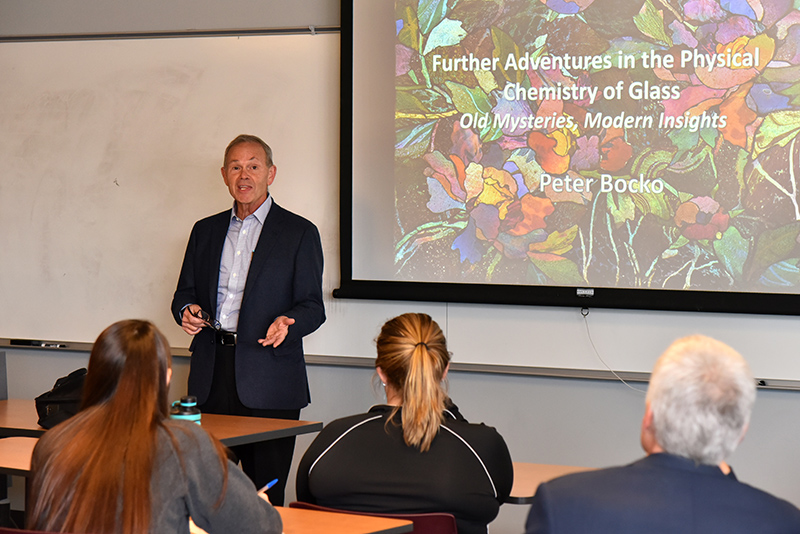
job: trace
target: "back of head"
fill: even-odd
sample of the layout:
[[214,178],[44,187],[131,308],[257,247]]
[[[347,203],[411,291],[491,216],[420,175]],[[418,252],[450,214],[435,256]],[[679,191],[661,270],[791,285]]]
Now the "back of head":
[[698,463],[713,465],[719,464],[735,450],[747,427],[756,395],[755,381],[746,362],[741,355],[726,344],[708,337],[696,335],[676,340],[660,357],[653,370],[647,395],[647,401],[652,412],[655,439],[666,452],[691,459]]
[[155,456],[156,434],[168,414],[167,397],[168,393],[167,376],[170,365],[170,352],[166,339],[150,322],[137,320],[128,320],[113,324],[101,333],[92,349],[84,389],[81,413],[49,431],[36,445],[31,467],[30,502],[28,506],[28,526],[37,530],[104,533],[109,532],[146,532],[150,521],[150,482]]
[[171,354],[167,340],[152,323],[142,320],[124,320],[113,324],[104,330],[93,345],[83,392],[82,409],[97,405],[110,403],[125,411],[151,413],[162,418],[168,416],[168,393],[167,374],[171,364]]
[[446,394],[442,384],[450,359],[444,335],[438,324],[428,314],[408,313],[394,318],[384,324],[376,342],[377,346],[376,366],[383,370],[390,385],[402,395],[402,420],[405,443],[417,447],[422,451],[428,450],[439,429],[445,407]]

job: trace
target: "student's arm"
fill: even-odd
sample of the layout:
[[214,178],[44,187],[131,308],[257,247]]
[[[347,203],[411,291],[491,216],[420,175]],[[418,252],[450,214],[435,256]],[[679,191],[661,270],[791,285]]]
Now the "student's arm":
[[361,414],[332,421],[325,426],[306,450],[298,466],[296,481],[296,493],[298,501],[316,504],[317,500],[310,489],[310,471],[313,465],[322,465],[318,461],[334,442],[341,443],[337,440],[357,422],[364,418]]
[[223,469],[216,449],[208,436],[203,432],[197,441],[197,446],[181,446],[185,469],[188,490],[186,498],[190,516],[197,526],[210,533],[265,534],[280,534],[282,530],[282,523],[279,515],[272,505],[258,495],[257,490],[250,479],[235,465],[227,459],[227,481],[224,496],[220,502],[220,497],[225,481]]
[[508,500],[513,484],[513,464],[509,450],[502,436],[492,427],[482,424],[470,424],[457,427],[469,437],[469,441],[485,465],[497,495],[496,499],[501,504]]
[[495,482],[497,493],[497,499],[501,504],[508,500],[513,484],[513,479],[514,475],[512,458],[505,442],[501,435],[492,428],[495,436],[492,446],[494,450],[487,455],[490,471]]
[[321,451],[319,440],[320,436],[319,434],[306,451],[298,465],[296,480],[296,497],[298,501],[316,504],[316,499],[311,493],[309,486],[309,469],[318,456]]

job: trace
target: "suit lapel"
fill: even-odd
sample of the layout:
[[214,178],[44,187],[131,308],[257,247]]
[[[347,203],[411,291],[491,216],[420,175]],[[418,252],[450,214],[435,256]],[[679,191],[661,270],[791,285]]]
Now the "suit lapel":
[[267,259],[273,251],[283,223],[283,209],[274,202],[265,221],[257,244],[253,254],[247,276],[242,304],[243,308],[251,292],[247,290],[254,284],[256,279],[262,272]]
[[210,244],[209,265],[208,265],[210,276],[208,277],[209,285],[208,289],[213,309],[209,310],[212,315],[216,313],[217,307],[217,299],[219,284],[219,277],[222,252],[231,218],[232,212],[229,210],[220,214],[219,218],[219,222],[215,222],[211,229]]

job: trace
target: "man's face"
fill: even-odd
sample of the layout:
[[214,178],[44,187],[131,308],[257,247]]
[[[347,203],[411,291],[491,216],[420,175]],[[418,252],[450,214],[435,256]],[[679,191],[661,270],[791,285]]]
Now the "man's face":
[[237,214],[242,219],[252,213],[266,200],[268,193],[268,187],[274,180],[276,173],[276,167],[267,163],[264,149],[257,143],[246,142],[235,145],[230,151],[225,165],[221,170],[224,181],[236,202]]

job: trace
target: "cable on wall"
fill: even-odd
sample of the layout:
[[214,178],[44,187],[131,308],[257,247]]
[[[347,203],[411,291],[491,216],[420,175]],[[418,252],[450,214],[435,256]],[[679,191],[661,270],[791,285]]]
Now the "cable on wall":
[[589,308],[587,307],[582,307],[580,312],[584,320],[584,322],[588,339],[596,356],[605,367],[610,372],[622,383],[629,388],[641,394],[645,394],[647,391],[634,387],[626,381],[613,369],[605,361],[600,354],[596,346],[592,337],[588,322]]

